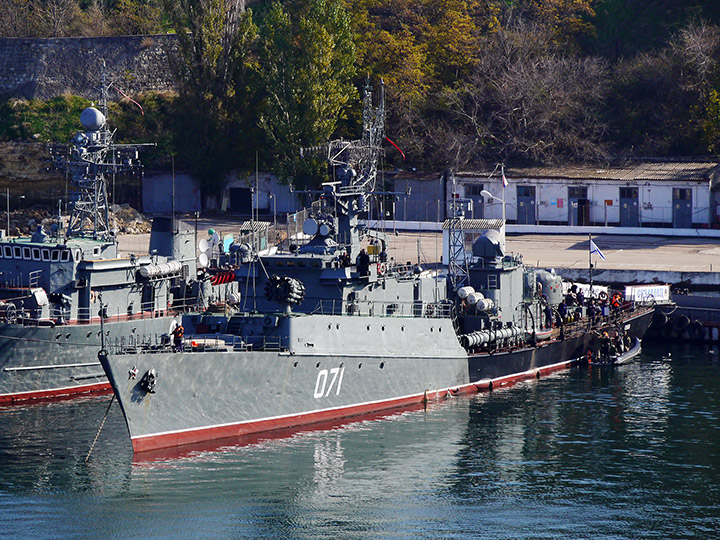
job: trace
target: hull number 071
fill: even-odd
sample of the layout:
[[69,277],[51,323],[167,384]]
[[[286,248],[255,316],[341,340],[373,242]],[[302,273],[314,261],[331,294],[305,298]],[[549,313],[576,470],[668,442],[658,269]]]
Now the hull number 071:
[[328,397],[333,390],[336,396],[340,394],[344,371],[344,366],[328,370],[324,369],[318,372],[314,393],[314,398],[318,399],[324,397]]

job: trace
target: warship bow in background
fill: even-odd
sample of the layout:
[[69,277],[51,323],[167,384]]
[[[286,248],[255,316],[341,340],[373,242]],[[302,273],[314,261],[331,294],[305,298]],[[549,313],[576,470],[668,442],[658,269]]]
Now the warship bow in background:
[[160,340],[171,331],[177,314],[188,309],[201,309],[213,295],[208,279],[198,275],[195,254],[196,232],[170,217],[155,218],[152,228],[149,254],[120,257],[115,233],[110,226],[106,179],[119,174],[141,174],[137,145],[115,145],[107,120],[106,94],[108,89],[103,75],[101,110],[91,106],[82,112],[80,120],[84,130],[77,133],[68,145],[55,145],[50,149],[53,166],[67,174],[76,192],[68,228],[64,231],[60,217],[48,233],[41,226],[31,237],[3,238],[0,242],[0,404],[108,390],[110,386],[97,359],[102,340],[120,340],[127,348],[137,341]]
[[[610,330],[641,338],[651,321],[652,309],[626,301],[610,314],[587,313],[584,306],[573,307],[557,326],[549,325],[564,297],[562,278],[552,273],[524,267],[520,256],[505,254],[503,220],[487,221],[488,230],[474,242],[471,253],[456,254],[446,271],[424,270],[387,260],[387,236],[364,227],[359,218],[375,185],[377,160],[383,136],[384,110],[382,95],[376,108],[366,88],[362,140],[332,142],[326,150],[337,181],[324,184],[319,204],[302,227],[309,241],[288,252],[260,256],[245,248],[232,250],[223,264],[244,295],[232,315],[188,314],[182,317],[187,336],[180,348],[138,341],[131,346],[108,342],[98,356],[121,405],[135,452],[139,452],[345,417],[422,402],[432,398],[493,388],[523,378],[537,377],[586,357],[595,331]],[[448,221],[456,237],[460,217]]]

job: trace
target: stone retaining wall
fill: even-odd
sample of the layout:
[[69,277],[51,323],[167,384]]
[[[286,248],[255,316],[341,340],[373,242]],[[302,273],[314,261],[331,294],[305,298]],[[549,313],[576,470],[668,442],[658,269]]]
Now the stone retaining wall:
[[[108,79],[124,92],[130,95],[148,91],[167,91],[173,89],[172,78],[168,63],[168,51],[175,47],[177,37],[173,34],[162,35],[80,38],[56,38],[40,39],[0,38],[0,95],[29,99],[36,98],[43,100],[68,93],[94,100],[98,100],[102,59],[106,62]],[[117,91],[111,91],[109,98],[116,101],[122,97]]]

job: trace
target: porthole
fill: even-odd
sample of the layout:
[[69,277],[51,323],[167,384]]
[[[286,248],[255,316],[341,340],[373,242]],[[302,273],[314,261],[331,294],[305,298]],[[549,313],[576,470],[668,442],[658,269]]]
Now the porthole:
[[68,332],[65,336],[66,340],[69,340],[71,336],[70,332],[69,334]]
[[381,331],[385,331],[385,326],[383,326],[385,325],[381,326]]
[[383,363],[385,362],[381,362],[379,366],[381,370],[382,369],[383,369],[385,364]]
[[371,328],[370,325],[367,325],[366,329],[368,330],[366,331],[370,331]]
[[430,330],[431,334],[434,330],[434,329],[431,325]]
[[88,332],[86,336],[86,339],[89,339],[91,337],[92,333],[93,332]]
[[61,335],[59,332],[56,336],[56,340],[59,339],[60,339]]
[[405,328],[404,326],[401,326],[401,331],[404,332]]
[[362,363],[359,363],[358,365],[358,369],[361,369],[362,365]]
[[298,362],[294,362],[293,366],[295,369],[298,365]]
[[336,329],[339,330],[339,324],[336,324]]
[[332,324],[328,324],[328,330],[331,330],[332,328]]
[[319,368],[321,364],[322,363],[318,362],[317,361],[316,368]]
[[439,327],[438,332],[441,333],[442,331],[442,327]]

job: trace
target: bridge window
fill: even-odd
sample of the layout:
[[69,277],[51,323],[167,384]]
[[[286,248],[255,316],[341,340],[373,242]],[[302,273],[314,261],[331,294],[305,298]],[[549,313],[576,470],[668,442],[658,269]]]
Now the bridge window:
[[51,251],[51,261],[54,262],[58,262],[60,259],[60,250],[59,250],[56,249]]
[[47,248],[43,248],[41,254],[42,252],[42,261],[50,262],[50,250]]
[[40,252],[40,248],[34,247],[32,249],[32,260],[36,261],[40,261],[41,259]]
[[10,259],[8,258],[12,258],[12,246],[11,246],[5,245],[7,246],[3,246],[4,257]]
[[23,258],[22,257],[22,250],[20,246],[13,246],[13,254],[14,258],[19,259]]
[[70,251],[68,250],[63,250],[61,253],[61,258],[62,262],[68,262],[70,259]]
[[31,260],[31,248],[27,246],[26,246],[24,247],[23,248],[23,259],[30,260]]

